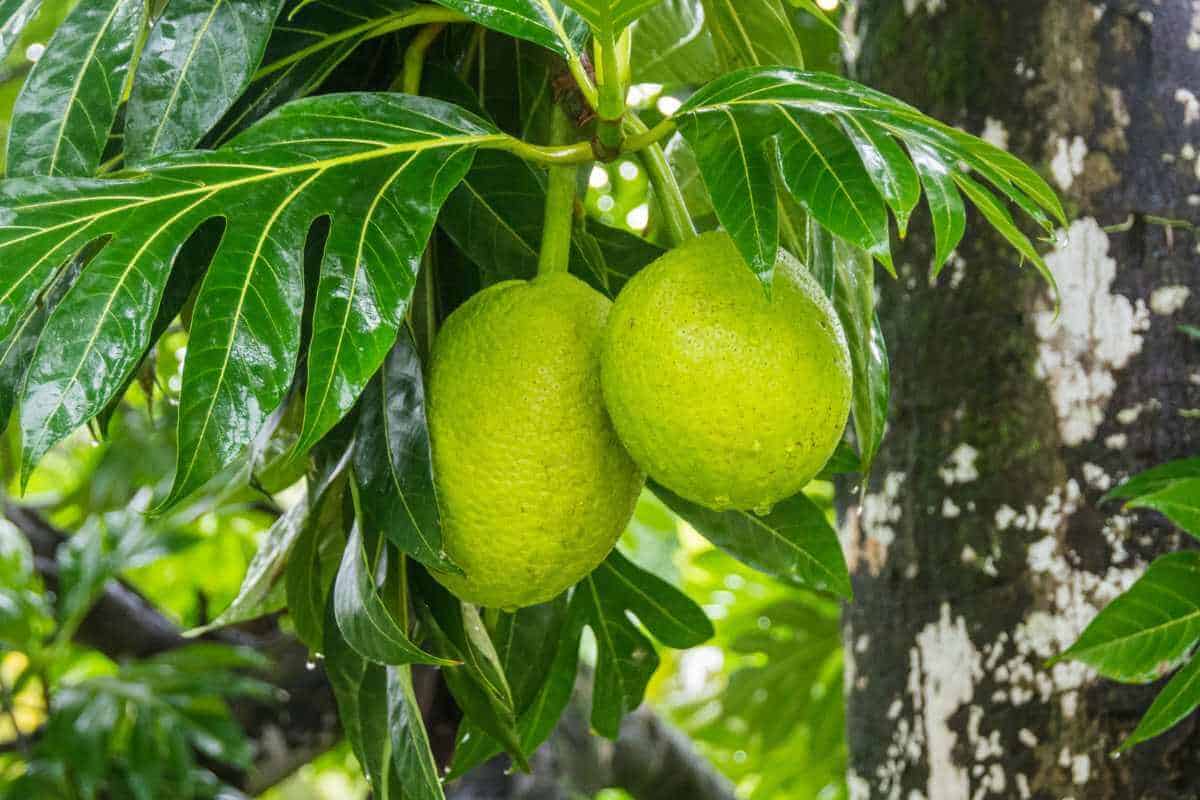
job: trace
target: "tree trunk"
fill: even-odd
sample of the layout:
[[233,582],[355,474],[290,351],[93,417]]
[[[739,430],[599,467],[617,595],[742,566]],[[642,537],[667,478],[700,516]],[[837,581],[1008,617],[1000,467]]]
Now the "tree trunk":
[[1045,661],[1067,647],[1099,609],[1130,584],[1154,556],[1184,544],[1161,518],[1097,507],[1103,491],[1132,472],[1197,451],[1199,425],[1179,412],[1200,407],[1199,351],[1176,327],[1196,318],[1200,297],[1197,241],[1200,107],[1200,4],[1178,0],[1102,2],[1079,0],[863,0],[856,14],[857,77],[1003,146],[1039,166],[1061,191],[1073,224],[1047,258],[1062,288],[1062,316],[1056,322],[1049,292],[974,215],[965,241],[935,287],[927,280],[931,236],[918,227],[900,256],[901,280],[884,282],[880,307],[893,360],[894,400],[890,431],[862,508],[847,508],[845,530],[857,596],[846,615],[848,717],[852,797],[902,799],[1042,798],[1088,800],[1200,798],[1200,727],[1195,715],[1171,732],[1115,760],[1110,754],[1135,725],[1159,687],[1120,687],[1071,662],[1046,668]]

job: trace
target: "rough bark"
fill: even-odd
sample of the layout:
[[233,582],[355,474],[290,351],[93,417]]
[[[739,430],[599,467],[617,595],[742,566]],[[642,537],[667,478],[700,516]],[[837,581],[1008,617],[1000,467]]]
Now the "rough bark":
[[1063,289],[1063,317],[1055,323],[1047,290],[974,215],[967,239],[936,287],[926,278],[931,236],[918,228],[903,251],[901,281],[884,283],[881,303],[895,380],[890,432],[864,504],[845,513],[856,598],[846,614],[848,718],[853,797],[949,800],[984,798],[1200,798],[1200,733],[1196,719],[1116,760],[1109,755],[1146,709],[1157,687],[1118,687],[1075,663],[1044,667],[1155,555],[1185,544],[1161,519],[1097,507],[1104,489],[1134,471],[1196,452],[1200,428],[1178,412],[1200,406],[1197,350],[1176,327],[1196,319],[1200,290],[1195,224],[1200,218],[1195,152],[1200,116],[1193,93],[1200,78],[1200,7],[1182,0],[1125,2],[1070,0],[867,0],[857,9],[857,77],[996,142],[1036,165],[1061,189],[1073,224],[1048,257]]
[[[535,754],[533,775],[508,774],[506,759],[497,759],[456,784],[448,794],[455,800],[564,800],[610,787],[622,787],[638,800],[685,797],[695,800],[734,800],[732,785],[696,753],[689,740],[643,706],[622,723],[620,742],[613,743],[591,734],[587,721],[588,693],[583,683],[571,706],[548,743]],[[243,626],[216,630],[203,637],[221,643],[256,648],[275,663],[269,678],[281,691],[279,704],[237,703],[233,711],[254,745],[257,759],[245,774],[211,761],[207,765],[223,780],[253,796],[271,787],[334,744],[341,735],[333,695],[319,665],[311,662],[303,644],[279,631],[272,617]],[[129,584],[110,580],[77,631],[76,640],[115,659],[144,658],[188,644],[178,627]],[[414,686],[438,762],[448,763],[461,714],[435,669],[417,668]],[[34,511],[6,502],[2,512],[31,542],[37,568],[51,591],[57,582],[56,552],[66,536]]]

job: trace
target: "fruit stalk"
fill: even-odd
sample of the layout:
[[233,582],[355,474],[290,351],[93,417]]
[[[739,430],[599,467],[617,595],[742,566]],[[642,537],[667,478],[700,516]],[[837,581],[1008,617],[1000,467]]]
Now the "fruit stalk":
[[[679,246],[698,235],[681,190],[667,159],[662,145],[655,139],[638,154],[651,180],[668,233],[674,245]],[[649,135],[651,131],[636,114],[630,113],[625,124],[630,133],[639,138]]]
[[[539,257],[538,274],[544,275],[556,272],[566,272],[569,265],[571,238],[576,202],[578,167],[574,165],[549,167],[549,172],[542,241]],[[554,144],[563,144],[570,138],[573,125],[561,108],[556,107],[552,119],[551,137]]]

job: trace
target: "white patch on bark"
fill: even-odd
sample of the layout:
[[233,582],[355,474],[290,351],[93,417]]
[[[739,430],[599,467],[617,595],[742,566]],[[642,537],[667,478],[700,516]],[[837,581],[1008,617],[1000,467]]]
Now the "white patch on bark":
[[999,148],[1004,150],[1008,150],[1008,143],[1009,135],[1001,120],[989,116],[985,118],[985,126],[981,134],[981,138]]
[[1075,136],[1071,141],[1062,136],[1057,139],[1055,154],[1050,163],[1051,172],[1055,180],[1063,190],[1069,189],[1073,183],[1074,179],[1084,171],[1084,160],[1088,152],[1087,144],[1081,136]]
[[941,512],[942,516],[949,519],[958,518],[961,514],[961,508],[955,504],[951,498],[944,497]]
[[1195,122],[1200,121],[1200,100],[1196,100],[1195,92],[1189,89],[1185,89],[1181,85],[1175,92],[1175,102],[1180,103],[1183,108],[1183,125],[1191,125]]
[[873,575],[878,575],[887,558],[888,550],[896,537],[895,523],[901,519],[902,509],[897,501],[906,476],[903,472],[892,472],[884,477],[882,493],[868,493],[862,503],[860,519],[861,532],[864,542],[857,557],[867,559],[868,567]]
[[962,443],[952,452],[947,460],[939,470],[939,474],[946,485],[968,483],[978,479],[979,473],[975,465],[979,452],[973,447],[966,443]]
[[1179,285],[1172,285],[1158,288],[1152,292],[1150,299],[1150,308],[1156,314],[1165,316],[1173,314],[1183,308],[1191,294],[1190,287]]
[[937,13],[945,7],[945,0],[903,0],[904,9],[907,16],[912,16],[919,9],[923,7],[928,15],[932,16]]
[[1114,434],[1106,437],[1104,442],[1106,447],[1113,450],[1121,450],[1125,448],[1127,444],[1128,438],[1126,434],[1120,433],[1122,434]]
[[1102,422],[1106,404],[1116,387],[1114,372],[1122,368],[1142,349],[1142,334],[1149,325],[1149,312],[1141,300],[1135,305],[1125,297],[1110,291],[1116,276],[1117,263],[1109,254],[1109,238],[1094,218],[1088,217],[1073,222],[1066,236],[1046,259],[1062,290],[1061,317],[1056,321],[1053,309],[1044,309],[1035,315],[1035,326],[1039,340],[1038,375],[1048,382],[1063,443],[1072,447],[1090,440]]
[[1112,487],[1113,481],[1103,468],[1091,462],[1085,462],[1082,466],[1082,470],[1084,479],[1089,485],[1098,490],[1103,492]]
[[957,736],[949,723],[960,707],[970,702],[974,694],[974,682],[983,676],[980,654],[971,641],[963,616],[952,620],[949,603],[942,603],[939,620],[926,626],[918,635],[912,652],[920,688],[929,774],[927,792],[928,800],[959,800],[969,796],[970,780],[966,770],[955,763],[954,752]]

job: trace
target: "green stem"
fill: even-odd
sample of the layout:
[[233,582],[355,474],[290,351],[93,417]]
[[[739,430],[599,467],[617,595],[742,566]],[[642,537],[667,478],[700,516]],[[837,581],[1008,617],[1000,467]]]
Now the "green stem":
[[[664,149],[658,141],[653,141],[638,153],[650,179],[672,243],[677,246],[697,236],[697,231],[689,212],[682,191],[666,157]],[[644,136],[651,132],[636,114],[629,113],[625,126],[636,136]]]
[[[551,166],[549,173],[542,241],[539,258],[538,275],[568,271],[577,187],[578,165]],[[560,107],[555,107],[552,121],[551,138],[554,143],[565,142],[571,134],[572,124]]]
[[421,82],[426,55],[433,43],[446,26],[446,22],[439,22],[426,25],[414,36],[405,53],[401,89],[406,94],[416,95],[420,93]]
[[598,78],[599,101],[596,109],[598,117],[597,138],[604,150],[615,153],[620,151],[624,136],[622,121],[626,108],[625,88],[621,76],[621,70],[615,40],[609,35],[597,39],[600,50],[598,62],[600,71]]
[[359,37],[374,38],[409,27],[437,23],[446,23],[469,22],[468,18],[457,12],[436,6],[421,5],[409,8],[379,19],[369,21],[330,35],[313,44],[301,49],[260,68],[253,76],[251,80],[257,80],[270,75],[340,42]]
[[[547,165],[579,165],[592,163],[597,157],[591,144],[587,142],[580,142],[569,145],[556,145],[544,146],[534,145],[522,140],[510,137],[484,144],[483,147],[507,151],[526,160]],[[672,119],[666,119],[644,133],[628,137],[623,143],[620,152],[626,154],[640,152],[672,134],[677,127]]]

